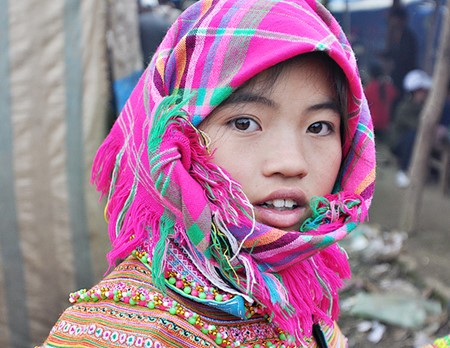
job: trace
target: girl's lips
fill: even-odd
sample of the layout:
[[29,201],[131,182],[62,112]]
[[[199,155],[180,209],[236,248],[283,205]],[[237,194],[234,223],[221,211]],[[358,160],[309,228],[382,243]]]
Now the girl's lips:
[[[256,220],[259,222],[276,228],[288,230],[299,230],[301,223],[305,220],[309,207],[308,200],[304,192],[299,189],[280,189],[273,192],[264,198],[253,203]],[[294,202],[294,206],[290,208],[277,208],[271,204],[265,204],[268,202],[272,203],[276,200],[288,200]]]
[[304,220],[306,215],[307,209],[305,206],[296,208],[289,210],[280,210],[273,208],[269,208],[258,205],[254,206],[255,216],[257,221],[266,225],[281,229],[292,230],[299,230],[301,224]]

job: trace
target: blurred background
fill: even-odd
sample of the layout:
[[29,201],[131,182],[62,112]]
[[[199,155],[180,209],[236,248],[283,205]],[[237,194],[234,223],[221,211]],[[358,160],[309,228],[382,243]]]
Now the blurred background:
[[[108,269],[105,256],[110,248],[103,214],[104,204],[90,184],[90,168],[97,149],[168,28],[181,11],[195,1],[31,0],[0,0],[0,346],[15,348],[30,347],[42,343],[51,328],[68,304],[68,293],[95,285]],[[323,2],[342,24],[354,48],[376,126],[378,161],[378,182],[370,219],[347,241],[355,275],[343,291],[343,329],[351,338],[351,347],[417,347],[449,332],[448,309],[450,298],[449,252],[450,218],[449,174],[450,170],[448,72],[450,61],[447,56],[444,82],[436,83],[436,69],[448,0],[328,0]],[[400,167],[401,158],[394,150],[391,131],[397,123],[396,109],[405,97],[411,98],[417,90],[405,89],[404,80],[407,73],[416,69],[426,72],[432,81],[429,87],[419,82],[419,88],[428,92],[438,85],[440,93],[434,104],[433,129],[426,141],[426,161],[421,164],[423,179],[414,184],[413,149],[419,137],[417,119],[413,138],[409,138],[409,159],[407,168]],[[421,199],[410,227],[401,224],[402,211],[412,192]],[[401,294],[420,307],[401,307],[396,292]],[[400,320],[412,313],[422,313],[420,318],[411,323]],[[380,315],[380,303],[392,309],[391,313]]]

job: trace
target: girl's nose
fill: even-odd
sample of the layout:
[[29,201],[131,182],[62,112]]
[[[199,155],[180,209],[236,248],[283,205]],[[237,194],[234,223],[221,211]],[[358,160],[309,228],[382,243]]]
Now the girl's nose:
[[265,157],[263,167],[263,175],[268,176],[279,174],[288,177],[305,177],[308,173],[308,167],[304,152],[302,148],[300,140],[294,136],[286,136],[281,140],[272,146],[265,147],[263,155]]

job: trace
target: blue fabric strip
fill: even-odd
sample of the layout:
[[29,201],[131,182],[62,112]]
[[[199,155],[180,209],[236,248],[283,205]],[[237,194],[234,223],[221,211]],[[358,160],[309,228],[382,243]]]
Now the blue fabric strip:
[[116,104],[116,108],[119,114],[120,110],[121,111],[132,92],[139,80],[139,79],[143,72],[143,70],[139,70],[133,72],[127,76],[117,80],[113,81],[113,88],[115,96]]
[[67,137],[66,135],[67,165],[70,224],[73,240],[73,244],[75,276],[75,283],[77,288],[92,287],[93,276],[92,271],[92,264],[85,206],[84,171],[82,112],[83,90],[83,74],[81,52],[80,0],[65,0],[64,9],[64,27],[65,37],[64,48],[65,70],[66,110]]
[[0,161],[1,165],[0,176],[0,247],[1,265],[0,270],[3,274],[3,288],[5,296],[7,318],[7,326],[0,326],[0,337],[7,337],[5,330],[9,330],[9,347],[16,348],[31,346],[28,315],[22,252],[20,246],[16,207],[16,200],[14,188],[14,173],[13,144],[11,114],[10,87],[9,36],[8,0],[0,0],[0,79],[2,86],[0,90]]

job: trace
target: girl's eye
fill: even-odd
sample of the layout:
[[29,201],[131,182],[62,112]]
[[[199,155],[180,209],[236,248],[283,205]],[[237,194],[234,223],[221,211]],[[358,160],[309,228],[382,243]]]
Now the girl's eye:
[[333,127],[331,124],[326,122],[320,121],[321,122],[316,122],[309,126],[308,128],[308,132],[318,135],[323,136],[327,135],[333,132]]
[[241,117],[231,120],[229,123],[233,128],[239,131],[246,132],[252,132],[257,131],[261,129],[260,125],[254,120],[250,118],[246,117]]

